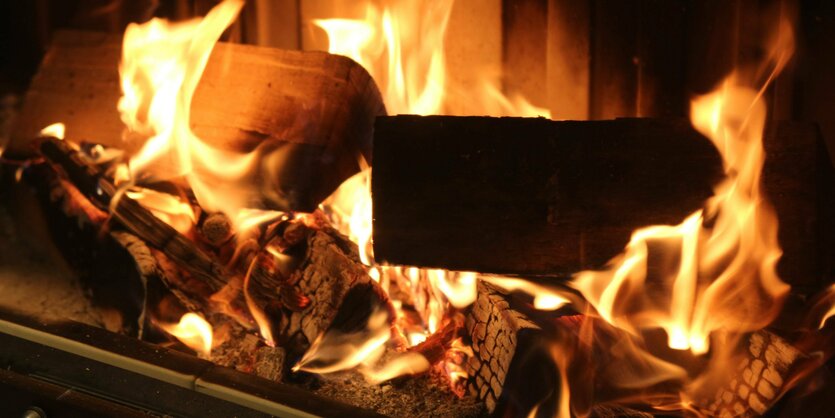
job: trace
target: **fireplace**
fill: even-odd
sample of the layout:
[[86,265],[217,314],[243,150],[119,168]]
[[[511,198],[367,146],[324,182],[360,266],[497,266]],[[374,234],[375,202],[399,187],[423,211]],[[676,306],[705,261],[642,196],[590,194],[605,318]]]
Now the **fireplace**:
[[821,2],[571,1],[280,1],[256,0],[127,2],[81,0],[12,5],[3,30],[21,41],[4,45],[3,107],[0,317],[0,393],[13,414],[28,416],[515,416],[827,416],[832,389],[835,245],[832,99],[835,9]]

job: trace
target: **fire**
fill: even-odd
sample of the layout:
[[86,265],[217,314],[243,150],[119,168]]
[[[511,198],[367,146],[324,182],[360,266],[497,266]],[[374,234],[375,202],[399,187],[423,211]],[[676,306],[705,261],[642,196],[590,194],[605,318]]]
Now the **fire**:
[[391,335],[388,324],[388,313],[383,309],[379,309],[371,314],[365,329],[351,333],[345,333],[335,330],[329,331],[319,336],[313,343],[309,349],[292,369],[296,372],[300,370],[315,373],[330,373],[353,368],[362,364],[372,364],[382,355],[385,349],[384,344],[389,340]]
[[177,324],[160,324],[160,327],[165,331],[175,337],[185,345],[204,355],[208,356],[211,352],[213,339],[213,330],[211,325],[202,317],[194,313],[185,313]]
[[173,227],[181,233],[186,233],[191,230],[196,221],[196,216],[193,208],[190,203],[170,194],[144,188],[136,188],[136,190],[132,189],[125,192],[126,196],[139,201],[156,216]]
[[[444,38],[453,3],[449,0],[436,1],[409,0],[383,3],[382,7],[368,3],[363,20],[339,19],[315,20],[314,24],[327,32],[330,53],[348,56],[368,70],[379,86],[389,113],[430,114],[452,113],[551,117],[547,110],[535,107],[521,97],[507,98],[490,80],[481,84],[478,91],[465,92],[476,99],[466,101],[472,106],[465,109],[454,108],[450,98],[444,47]],[[366,168],[340,186],[322,205],[333,225],[358,245],[361,261],[369,267],[369,274],[387,290],[392,284],[408,290],[411,305],[416,309],[420,322],[416,324],[411,316],[403,313],[403,302],[395,298],[394,303],[398,309],[397,322],[410,345],[414,346],[439,329],[451,309],[469,306],[476,299],[476,282],[479,277],[476,273],[376,265],[372,248],[372,209],[370,187],[371,169]],[[415,361],[399,360],[382,366],[382,371],[370,372],[368,367],[362,369],[370,381],[378,381],[381,376],[394,377],[395,370],[405,373],[415,370]],[[537,298],[542,307],[562,305],[561,299],[549,296]],[[367,350],[365,359],[340,363],[340,369],[373,362]],[[449,371],[453,384],[462,378],[463,369]],[[376,342],[354,340],[354,346],[376,346]],[[352,352],[359,353],[364,351],[354,348]],[[332,367],[328,371],[338,370]]]
[[[776,316],[790,288],[776,274],[775,267],[782,253],[777,240],[777,218],[761,192],[760,179],[764,158],[762,139],[766,117],[766,107],[761,95],[766,86],[758,90],[748,87],[737,73],[727,78],[717,90],[692,101],[691,119],[695,128],[712,141],[723,157],[726,179],[715,187],[714,196],[707,201],[704,210],[696,211],[677,226],[653,226],[636,231],[623,254],[612,260],[607,270],[579,272],[572,283],[607,321],[621,328],[634,331],[644,328],[662,328],[666,330],[671,348],[692,350],[696,355],[708,352],[710,334],[717,331],[740,333],[764,328]],[[650,242],[658,244],[678,260],[676,268],[661,272],[658,277],[648,277],[647,267]],[[665,298],[647,297],[645,289],[657,283],[668,284],[670,291]],[[775,73],[781,69],[788,57],[784,54],[773,64]],[[633,310],[636,305],[642,307],[637,313]]]
[[146,23],[129,25],[124,36],[120,74],[122,93],[118,106],[123,121],[132,135],[137,135],[146,140],[142,149],[130,159],[129,172],[134,181],[146,178],[163,179],[185,178],[201,206],[207,210],[225,212],[232,219],[236,219],[238,210],[246,207],[250,184],[245,182],[256,161],[257,153],[241,154],[219,150],[206,144],[192,132],[189,125],[192,98],[213,48],[223,32],[235,19],[243,5],[242,0],[225,0],[209,12],[204,18],[178,23],[172,23],[159,19],[153,19]]
[[54,123],[44,128],[40,131],[40,135],[44,137],[52,137],[63,140],[65,137],[66,127],[64,123],[57,122],[59,123]]

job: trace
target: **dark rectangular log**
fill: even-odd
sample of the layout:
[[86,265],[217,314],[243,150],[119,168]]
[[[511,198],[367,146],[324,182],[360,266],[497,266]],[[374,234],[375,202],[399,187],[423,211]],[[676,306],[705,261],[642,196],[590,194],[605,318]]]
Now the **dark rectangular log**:
[[[375,258],[388,263],[505,274],[564,275],[583,269],[597,268],[622,251],[634,229],[653,224],[678,224],[712,195],[712,188],[722,177],[721,159],[714,147],[684,119],[618,119],[609,121],[559,122],[540,119],[430,116],[379,117],[376,124],[372,181]],[[763,175],[765,191],[776,209],[780,223],[780,241],[785,252],[778,271],[793,284],[815,288],[831,275],[834,228],[830,217],[833,194],[831,167],[814,124],[784,122],[769,130],[765,136],[766,161]]]
[[375,258],[388,263],[509,274],[558,274],[601,265],[622,249],[633,229],[652,223],[677,223],[712,194],[711,186],[722,177],[721,159],[709,141],[693,130],[686,120],[623,119],[594,122],[556,122],[544,119],[465,117],[440,117],[395,116],[377,118],[372,179]]

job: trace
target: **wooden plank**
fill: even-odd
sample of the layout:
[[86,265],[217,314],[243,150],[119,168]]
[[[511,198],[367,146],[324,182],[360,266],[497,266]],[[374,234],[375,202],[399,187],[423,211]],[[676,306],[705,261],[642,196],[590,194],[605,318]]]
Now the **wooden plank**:
[[374,222],[374,247],[376,260],[397,264],[511,274],[567,274],[583,268],[598,267],[622,250],[634,228],[651,224],[677,224],[713,193],[711,187],[721,176],[721,160],[710,142],[692,129],[686,120],[660,120],[626,119],[592,122],[555,122],[544,119],[417,116],[378,117],[375,130],[375,160],[372,182]]
[[[375,135],[375,163],[372,180],[375,258],[389,263],[506,274],[559,276],[604,265],[610,258],[620,253],[635,228],[655,224],[676,224],[701,206],[722,174],[720,157],[707,139],[696,133],[685,119],[625,119],[585,122],[555,122],[542,119],[396,116],[378,118]],[[781,123],[766,134],[764,145],[767,157],[763,174],[764,188],[777,213],[780,224],[778,237],[785,253],[777,268],[782,278],[802,290],[811,290],[835,276],[835,223],[829,215],[835,206],[832,168],[815,124]]]
[[[346,178],[358,170],[357,158],[359,154],[370,160],[371,134],[374,116],[385,112],[382,100],[373,81],[364,69],[349,59],[320,52],[302,52],[220,43],[214,49],[193,100],[191,125],[194,132],[209,144],[228,149],[251,150],[262,144],[271,149],[286,147],[289,158],[268,181],[290,198],[285,209],[311,210]],[[68,139],[89,141],[136,151],[141,142],[122,142],[124,128],[116,107],[120,92],[118,70],[121,47],[120,36],[88,32],[60,32],[56,37],[28,91],[18,122],[12,134],[11,153],[28,154],[29,142],[43,127],[58,121],[66,123]]]

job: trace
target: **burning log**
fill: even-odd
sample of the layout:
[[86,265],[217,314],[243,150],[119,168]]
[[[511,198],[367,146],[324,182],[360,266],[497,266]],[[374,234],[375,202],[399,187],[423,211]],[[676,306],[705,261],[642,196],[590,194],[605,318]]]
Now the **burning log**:
[[285,252],[292,255],[293,249],[304,248],[296,269],[290,274],[289,281],[296,292],[309,298],[313,301],[307,309],[289,309],[286,304],[277,327],[279,331],[279,343],[287,347],[291,354],[300,355],[324,330],[333,329],[346,333],[364,328],[370,315],[379,307],[388,311],[390,320],[396,316],[385,292],[369,276],[366,267],[360,262],[356,245],[330,227],[318,228],[297,226],[293,228],[286,228],[283,237],[285,241],[299,240],[299,234],[303,245],[288,248]]
[[[375,132],[373,177],[374,253],[377,260],[397,264],[508,274],[560,275],[600,267],[623,249],[634,229],[653,224],[677,224],[712,195],[712,187],[722,176],[721,158],[711,143],[694,130],[686,120],[622,119],[609,121],[559,122],[540,119],[430,116],[378,117]],[[778,271],[795,284],[814,285],[833,272],[835,226],[829,218],[835,189],[832,185],[831,166],[815,125],[782,123],[765,136],[767,158],[762,179],[781,223],[780,240],[785,252]]]
[[735,378],[731,379],[727,387],[718,390],[714,400],[708,405],[708,411],[714,416],[723,417],[727,416],[738,417],[757,417],[763,415],[778,399],[784,390],[784,386],[789,378],[792,367],[804,357],[800,351],[782,338],[773,333],[766,330],[761,330],[751,334],[748,340],[747,357],[740,364]]
[[[285,198],[286,202],[267,198],[266,204],[284,210],[311,211],[343,181],[359,170],[358,154],[370,161],[373,118],[386,112],[378,89],[369,75],[361,66],[345,57],[318,52],[304,52],[220,43],[214,49],[193,99],[191,125],[194,132],[209,144],[223,149],[249,151],[258,147],[283,150],[284,163],[267,178],[255,179]],[[142,142],[121,140],[124,129],[116,104],[121,94],[118,69],[121,50],[121,36],[90,32],[64,31],[54,34],[52,44],[28,91],[7,155],[28,155],[32,153],[29,141],[45,126],[60,121],[66,124],[70,137],[135,151]],[[246,75],[232,78],[229,74]]]
[[[293,355],[300,355],[318,335],[331,328],[348,331],[361,326],[376,307],[385,307],[394,316],[387,296],[371,278],[359,260],[356,245],[312,215],[308,227],[302,219],[283,221],[273,228],[265,249],[258,248],[251,259],[240,262],[250,280],[243,285],[258,305],[266,306],[269,313],[259,320],[265,338],[271,339],[272,318],[277,318],[278,340]],[[229,300],[224,300],[224,312],[233,315],[245,324],[252,324],[239,296],[241,272],[231,271],[137,202],[124,195],[115,200],[116,188],[97,168],[85,162],[78,152],[67,142],[48,138],[43,141],[41,148],[46,159],[64,171],[71,181],[62,184],[67,193],[75,198],[75,205],[87,209],[90,223],[102,228],[108,217],[99,207],[112,209],[113,218],[134,235],[111,230],[141,263],[139,271],[158,278],[190,309],[200,311],[206,316],[218,310],[208,305],[217,293],[230,292]],[[284,256],[276,262],[277,252]]]
[[478,282],[478,297],[466,318],[465,327],[471,341],[473,356],[469,358],[465,368],[470,377],[469,386],[470,394],[485,402],[488,411],[492,413],[498,410],[506,410],[505,416],[522,416],[554,390],[558,375],[542,337],[541,329],[524,315],[510,306],[505,295],[494,286],[484,282]]

